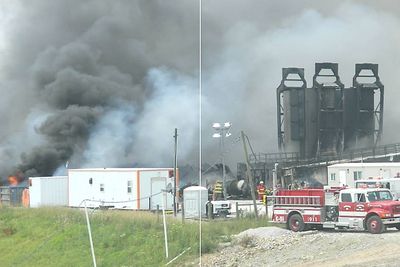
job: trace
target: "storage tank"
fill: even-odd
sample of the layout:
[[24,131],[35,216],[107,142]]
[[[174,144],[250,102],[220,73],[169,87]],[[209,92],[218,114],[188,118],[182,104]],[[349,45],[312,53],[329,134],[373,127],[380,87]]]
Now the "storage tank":
[[208,192],[207,188],[199,186],[192,186],[185,188],[183,192],[184,208],[184,217],[187,218],[194,218],[205,217],[206,215],[206,204],[208,201]]
[[56,206],[68,206],[68,176],[52,176],[50,177],[33,177],[29,178],[30,183],[29,188],[29,197],[30,207]]

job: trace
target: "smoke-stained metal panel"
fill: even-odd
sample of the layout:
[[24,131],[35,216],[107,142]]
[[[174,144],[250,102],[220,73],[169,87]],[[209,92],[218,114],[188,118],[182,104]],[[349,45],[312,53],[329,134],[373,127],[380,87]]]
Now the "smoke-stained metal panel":
[[344,140],[343,117],[343,110],[344,86],[341,82],[338,73],[338,63],[315,63],[315,73],[313,77],[313,89],[317,91],[318,98],[317,99],[317,143],[316,156],[318,157],[322,155],[337,155],[342,153]]
[[316,154],[317,146],[317,115],[318,111],[317,102],[318,96],[316,91],[312,88],[307,88],[306,91],[305,115],[306,130],[305,138],[305,158],[315,158]]
[[278,135],[278,143],[280,150],[285,151],[289,150],[292,151],[298,151],[304,156],[305,117],[305,96],[306,82],[304,76],[304,69],[300,68],[282,68],[282,79],[277,91],[277,113]]
[[376,146],[379,142],[382,136],[383,122],[384,87],[378,75],[378,64],[364,63],[355,65],[355,74],[353,78],[353,87],[348,89],[347,88],[345,107],[345,137],[346,141],[345,146],[347,150],[355,147],[361,147]]

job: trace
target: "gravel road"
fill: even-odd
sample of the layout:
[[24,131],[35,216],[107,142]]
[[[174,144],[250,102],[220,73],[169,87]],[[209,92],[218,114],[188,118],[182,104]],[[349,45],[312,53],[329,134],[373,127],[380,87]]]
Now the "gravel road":
[[235,237],[230,243],[221,244],[218,253],[202,255],[202,266],[259,266],[331,266],[400,266],[399,252],[400,250],[400,231],[393,229],[389,229],[385,233],[376,235],[365,232],[343,231],[311,231],[296,233],[277,227],[264,227],[260,228],[246,230]]

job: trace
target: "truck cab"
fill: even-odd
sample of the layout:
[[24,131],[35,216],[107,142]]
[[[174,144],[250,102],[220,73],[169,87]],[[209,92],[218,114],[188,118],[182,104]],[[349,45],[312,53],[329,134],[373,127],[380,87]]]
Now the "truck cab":
[[372,233],[380,233],[384,231],[386,227],[394,227],[399,228],[400,224],[400,202],[394,201],[391,193],[388,189],[374,188],[356,188],[354,189],[345,189],[341,191],[338,206],[338,225],[343,225],[347,227],[360,230],[365,229]]

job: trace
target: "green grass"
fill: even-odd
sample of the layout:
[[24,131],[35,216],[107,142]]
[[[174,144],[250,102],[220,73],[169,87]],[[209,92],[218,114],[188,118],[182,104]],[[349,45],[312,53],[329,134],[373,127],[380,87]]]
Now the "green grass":
[[[84,212],[75,209],[55,208],[26,209],[22,208],[0,208],[0,247],[1,255],[0,266],[92,266],[92,260],[85,216]],[[162,218],[150,213],[129,211],[95,211],[90,216],[97,266],[162,266],[185,249],[191,246],[191,249],[170,266],[178,266],[183,263],[197,258],[199,254],[199,221],[194,221],[182,223],[180,219],[168,218],[169,260],[165,259],[164,240]],[[242,219],[238,220],[220,221],[216,220],[212,222],[203,221],[201,227],[202,252],[206,253],[214,251],[219,242],[229,241],[232,235],[249,228],[267,226],[267,222],[263,220],[256,221],[252,219]]]

